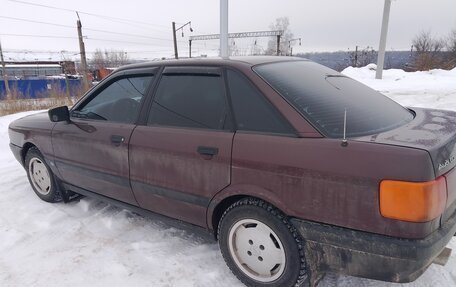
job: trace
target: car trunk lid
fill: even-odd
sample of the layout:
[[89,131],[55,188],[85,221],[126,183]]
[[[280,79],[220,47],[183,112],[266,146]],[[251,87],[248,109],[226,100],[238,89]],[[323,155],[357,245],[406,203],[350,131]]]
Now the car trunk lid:
[[425,150],[429,153],[432,160],[436,178],[446,173],[456,166],[456,113],[451,111],[446,111],[414,108],[415,116],[414,120],[398,128],[385,132],[377,134],[355,138],[356,141],[372,142],[391,145],[401,146]]
[[442,176],[446,177],[447,189],[447,202],[445,211],[441,219],[442,223],[446,221],[456,210],[456,112],[448,111],[414,108],[415,118],[407,124],[393,130],[373,135],[360,137],[352,140],[408,147],[424,150],[428,152],[432,161],[435,175],[435,178]]

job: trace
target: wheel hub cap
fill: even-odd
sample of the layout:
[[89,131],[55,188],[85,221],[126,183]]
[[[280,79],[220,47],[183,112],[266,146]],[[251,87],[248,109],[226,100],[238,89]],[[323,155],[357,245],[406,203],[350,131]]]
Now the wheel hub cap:
[[283,274],[286,260],[283,246],[279,238],[273,230],[265,224],[257,220],[251,219],[244,219],[236,223],[231,229],[229,235],[229,249],[232,257],[237,265],[246,275],[255,280],[262,282],[271,282],[276,280]]
[[51,182],[49,173],[46,166],[45,165],[39,158],[32,158],[29,163],[29,172],[31,180],[32,183],[35,188],[40,194],[45,195],[49,194],[51,189]]

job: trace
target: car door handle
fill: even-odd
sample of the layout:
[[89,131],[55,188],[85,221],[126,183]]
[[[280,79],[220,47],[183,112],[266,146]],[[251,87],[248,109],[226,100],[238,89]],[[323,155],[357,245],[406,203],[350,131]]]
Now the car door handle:
[[210,156],[214,156],[218,154],[218,148],[212,147],[208,147],[200,146],[197,148],[197,152],[202,155]]
[[122,144],[125,140],[126,139],[122,136],[118,135],[112,135],[111,137],[111,141],[114,145],[118,145]]

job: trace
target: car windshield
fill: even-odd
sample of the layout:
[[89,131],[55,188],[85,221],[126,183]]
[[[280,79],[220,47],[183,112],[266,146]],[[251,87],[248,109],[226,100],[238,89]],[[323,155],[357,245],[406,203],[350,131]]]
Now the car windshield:
[[346,137],[353,137],[374,134],[389,130],[400,126],[412,120],[414,116],[410,111],[378,92],[333,70],[313,62],[301,60],[264,64],[253,67],[254,71],[279,93],[325,136],[333,138],[342,138],[344,133],[344,115],[346,110]]

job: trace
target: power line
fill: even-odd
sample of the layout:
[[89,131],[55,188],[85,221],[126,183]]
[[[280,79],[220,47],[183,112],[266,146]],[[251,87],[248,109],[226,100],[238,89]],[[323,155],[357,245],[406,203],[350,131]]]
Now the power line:
[[9,49],[4,51],[6,53],[13,53],[26,54],[30,53],[31,54],[62,54],[60,53],[69,54],[79,54],[79,52],[73,51],[41,51],[23,50],[19,50]]
[[101,38],[95,38],[88,36],[87,36],[86,40],[99,41],[113,42],[122,43],[136,44],[143,45],[152,45],[147,43],[141,42],[126,41],[120,40],[107,39]]
[[23,34],[19,34],[5,33],[1,33],[0,35],[3,36],[20,37],[27,37],[44,38],[54,38],[71,39],[78,39],[78,37],[64,36],[59,36],[45,35],[41,35]]
[[61,27],[70,28],[74,29],[75,27],[73,26],[61,24],[46,22],[41,21],[31,20],[20,18],[5,16],[0,15],[0,18],[8,19],[12,20],[28,22],[33,23],[48,25],[56,26]]
[[7,49],[7,52],[14,52],[25,53],[29,52],[40,53],[62,53],[60,52],[69,53],[79,53],[75,51],[63,50],[58,51],[56,50],[38,50],[20,49]]
[[[70,51],[64,50],[60,51],[42,50],[25,50],[11,49],[7,49],[9,50],[4,50],[4,53],[8,53],[29,54],[64,54],[79,55],[79,51]],[[110,50],[99,50],[104,54],[115,54],[121,52],[128,53],[126,54],[147,53],[153,53],[172,52],[172,49],[165,49],[161,50],[144,50],[140,51],[134,50],[135,51],[124,50],[118,51],[114,50],[108,51]],[[87,53],[92,54],[98,51],[87,51]]]
[[15,0],[8,0],[8,1],[22,4],[27,5],[40,7],[58,10],[70,12],[77,12],[80,14],[103,18],[109,20],[116,20],[125,22],[129,22],[139,24],[151,26],[160,27],[164,29],[169,27],[168,26],[149,23],[140,21],[122,18],[92,13],[82,11],[78,10],[74,10],[66,8],[64,8],[48,5],[33,3],[25,1]]
[[[21,34],[2,33],[1,36],[21,37],[42,38],[63,39],[78,39],[78,37],[64,36],[44,35]],[[148,45],[152,45],[149,43],[139,42],[120,40],[110,39],[93,37],[88,35],[89,36],[85,36],[86,41],[87,40],[100,41],[112,42],[125,43],[131,44]]]
[[[163,38],[153,37],[135,34],[132,34],[120,32],[116,32],[104,30],[88,28],[84,28],[84,30],[98,32],[111,34],[142,38],[154,40],[165,41],[172,41],[174,40]],[[12,20],[19,21],[34,23],[48,25],[61,27],[74,29],[75,27],[74,26],[55,23],[40,21],[26,19],[22,18],[12,17],[0,15],[0,18],[8,19]]]
[[157,53],[168,52],[172,53],[172,49],[166,49],[168,50],[164,50],[148,51],[127,51],[126,53],[130,54],[143,53],[147,54],[148,53]]
[[84,28],[84,30],[91,31],[106,33],[120,35],[124,35],[134,37],[136,37],[148,39],[166,41],[174,41],[170,39],[153,37],[146,36],[134,34],[125,33],[121,32],[115,32],[104,30],[95,29],[89,28]]

